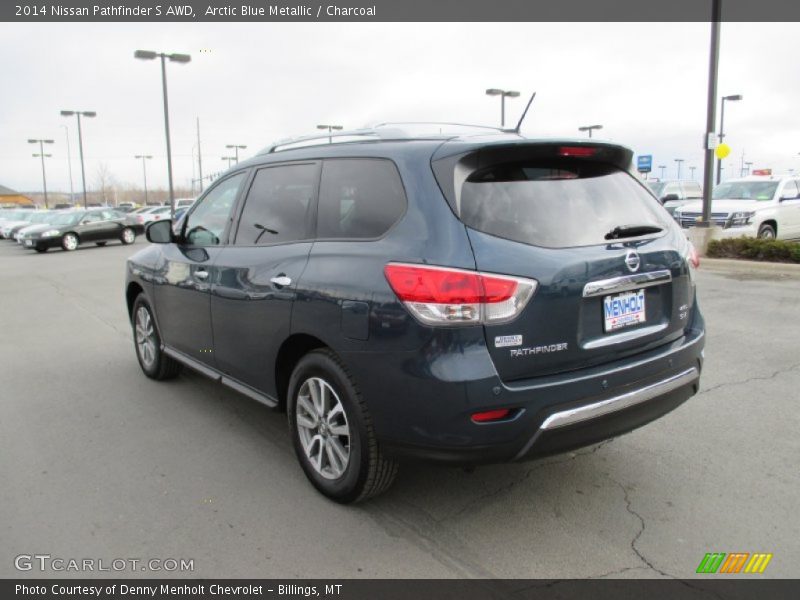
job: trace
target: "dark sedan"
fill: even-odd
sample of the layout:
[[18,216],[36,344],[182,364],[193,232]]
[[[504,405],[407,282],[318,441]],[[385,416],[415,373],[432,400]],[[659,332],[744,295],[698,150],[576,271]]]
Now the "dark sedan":
[[99,246],[105,245],[108,241],[117,240],[124,244],[130,244],[134,243],[136,236],[134,229],[127,224],[125,214],[108,208],[72,212],[61,214],[50,223],[27,232],[20,241],[25,248],[34,249],[38,252],[46,252],[49,248],[60,247],[66,251],[75,250],[82,243],[94,243]]

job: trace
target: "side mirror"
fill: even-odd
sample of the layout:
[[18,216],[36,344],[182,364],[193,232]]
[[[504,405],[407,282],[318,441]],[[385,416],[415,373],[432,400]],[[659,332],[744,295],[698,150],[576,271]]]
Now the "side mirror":
[[662,204],[667,202],[670,201],[676,201],[680,200],[678,194],[671,193],[664,196],[661,199]]
[[787,193],[787,194],[781,196],[779,200],[781,202],[787,200],[793,200],[799,198],[795,195],[791,195],[791,193]]
[[173,239],[171,227],[171,220],[167,219],[155,221],[147,225],[145,232],[147,240],[152,243],[162,244],[171,243]]

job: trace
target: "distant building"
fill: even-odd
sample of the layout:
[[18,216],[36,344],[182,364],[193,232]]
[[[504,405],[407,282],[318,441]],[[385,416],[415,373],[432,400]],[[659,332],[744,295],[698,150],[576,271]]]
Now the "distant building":
[[4,186],[0,185],[0,207],[6,208],[9,207],[16,207],[20,206],[29,207],[33,207],[34,204],[31,198]]

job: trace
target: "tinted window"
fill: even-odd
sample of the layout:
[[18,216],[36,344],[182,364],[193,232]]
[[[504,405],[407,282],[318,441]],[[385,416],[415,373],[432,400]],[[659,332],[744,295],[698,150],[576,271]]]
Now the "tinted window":
[[546,162],[502,164],[478,170],[468,177],[462,187],[459,202],[461,220],[470,227],[500,237],[533,245],[557,248],[607,243],[605,235],[617,226],[631,224],[656,226],[663,229],[668,226],[656,201],[627,173],[605,164],[579,161],[555,160]]
[[245,173],[239,173],[220,182],[206,194],[187,219],[184,238],[187,244],[202,246],[215,245],[220,244],[222,236],[229,218],[240,187],[245,177]]
[[97,212],[89,212],[91,213],[86,213],[83,219],[83,222],[88,224],[92,223],[96,223],[102,221],[102,217],[101,213]]
[[767,201],[772,200],[778,186],[778,182],[768,181],[735,181],[720,183],[713,191],[712,198],[717,199],[733,199]]
[[317,164],[299,164],[265,168],[258,170],[248,193],[240,220],[235,243],[239,245],[261,245],[307,239],[307,228],[309,209],[316,185],[317,177]]
[[792,181],[787,182],[781,195],[784,198],[797,198],[799,194],[798,191],[798,187],[797,182],[792,180]]
[[342,159],[324,161],[318,213],[317,237],[347,239],[380,237],[402,216],[406,207],[406,198],[398,171],[392,161],[375,159]]

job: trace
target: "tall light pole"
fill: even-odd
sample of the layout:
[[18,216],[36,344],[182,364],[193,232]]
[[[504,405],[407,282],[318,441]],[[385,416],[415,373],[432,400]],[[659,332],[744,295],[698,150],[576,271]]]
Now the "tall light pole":
[[[740,101],[744,97],[740,94],[732,95],[722,97],[721,102],[720,125],[719,139],[720,145],[723,141],[725,136],[724,131],[724,121],[725,101]],[[719,184],[721,180],[722,159],[717,158],[717,166],[716,183]]]
[[162,85],[165,129],[167,156],[168,177],[171,213],[174,214],[175,204],[172,169],[171,147],[170,136],[167,86],[166,71],[166,61],[168,58],[171,62],[186,63],[191,61],[191,56],[187,54],[181,54],[177,53],[169,54],[159,52],[140,50],[134,52],[134,58],[145,60],[152,60],[160,57],[162,76]]
[[665,176],[665,173],[666,165],[659,165],[658,167],[661,171],[660,179],[663,180]]
[[146,207],[148,204],[148,191],[147,187],[146,164],[146,160],[153,159],[152,155],[135,155],[134,159],[141,159],[142,163],[144,187],[145,205]]
[[751,168],[753,164],[753,162],[749,161],[747,161],[743,164],[745,164],[745,174],[748,175],[750,174]]
[[50,154],[45,154],[43,148],[44,144],[53,144],[55,140],[49,139],[27,139],[28,143],[33,144],[39,144],[40,148],[40,154],[33,153],[33,157],[40,157],[41,161],[43,181],[43,188],[45,208],[48,209],[48,199],[46,181],[45,163],[44,158],[53,156]]
[[60,125],[65,130],[67,151],[68,165],[69,176],[70,186],[70,203],[74,203],[74,198],[73,177],[71,165],[71,154],[69,136],[69,129],[67,125]]
[[198,176],[199,186],[199,193],[202,193],[203,189],[202,159],[201,156],[200,133],[199,117],[196,118],[197,138],[197,146],[198,154],[197,158],[198,162],[198,168],[199,172]]
[[693,180],[694,180],[694,173],[696,169],[696,167],[695,166],[691,166],[689,167],[690,173],[690,179]]
[[226,148],[227,149],[234,149],[234,155],[235,153],[234,159],[236,164],[238,164],[239,160],[239,158],[238,153],[239,149],[246,149],[247,147],[246,145],[228,144],[227,143]]
[[493,96],[499,96],[501,100],[501,127],[505,127],[505,98],[515,98],[520,96],[520,91],[504,90],[496,88],[490,88],[485,91],[486,95]]
[[93,118],[96,117],[96,112],[92,111],[83,111],[63,110],[59,112],[63,116],[67,117],[75,115],[77,119],[79,142],[79,150],[81,166],[83,200],[84,208],[87,208],[87,198],[86,189],[85,170],[82,140],[81,117]]
[[592,139],[592,131],[595,130],[599,130],[603,128],[603,126],[599,124],[594,125],[586,126],[581,126],[577,129],[582,132],[588,132],[588,137]]
[[682,162],[684,162],[684,159],[677,158],[673,160],[677,163],[677,179],[680,180],[681,166]]
[[323,130],[328,130],[329,134],[329,144],[332,143],[332,134],[331,136],[333,130],[342,130],[343,126],[339,125],[319,124],[316,129]]
[[232,161],[236,160],[236,157],[228,156],[224,156],[220,158],[222,159],[220,160],[227,160],[228,162],[228,170],[229,168],[230,170]]

